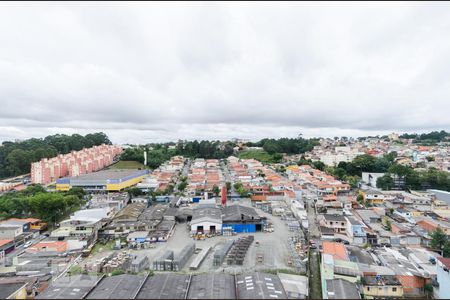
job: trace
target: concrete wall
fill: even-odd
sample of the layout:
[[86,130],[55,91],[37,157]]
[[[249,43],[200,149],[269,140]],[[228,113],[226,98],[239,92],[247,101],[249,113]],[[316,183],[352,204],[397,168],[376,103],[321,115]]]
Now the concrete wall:
[[439,284],[439,298],[442,299],[450,299],[450,271],[444,271],[443,265],[439,260],[437,263],[437,280]]

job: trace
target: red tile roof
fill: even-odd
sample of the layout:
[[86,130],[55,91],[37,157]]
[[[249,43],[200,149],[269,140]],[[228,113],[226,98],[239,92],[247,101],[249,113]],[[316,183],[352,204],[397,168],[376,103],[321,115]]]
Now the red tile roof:
[[11,239],[0,239],[0,247],[1,247],[11,242],[13,240]]
[[448,258],[438,257],[438,260],[448,268],[450,269],[450,258]]
[[345,246],[341,243],[324,241],[322,244],[323,248],[323,253],[332,255],[334,259],[344,260],[349,261],[349,259]]

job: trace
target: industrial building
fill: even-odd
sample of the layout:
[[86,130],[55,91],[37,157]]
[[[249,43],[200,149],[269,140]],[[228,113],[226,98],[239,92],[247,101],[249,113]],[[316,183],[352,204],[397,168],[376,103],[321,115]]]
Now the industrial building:
[[55,281],[42,293],[37,296],[36,299],[84,299],[88,294],[98,283],[103,277],[98,276],[84,275],[76,275],[74,276],[66,277],[62,277]]
[[217,208],[206,207],[204,208],[200,208],[193,210],[193,214],[192,219],[190,224],[191,226],[191,234],[212,234],[218,232],[220,233],[222,229],[222,214],[221,209]]
[[192,276],[190,281],[189,290],[187,298],[190,299],[236,299],[235,283],[234,276],[230,274],[218,273],[212,273],[210,274],[204,274],[196,275]]
[[89,293],[86,299],[134,299],[144,281],[146,277],[144,276],[139,276],[133,275],[124,274],[115,276],[106,277]]
[[140,182],[150,172],[147,170],[104,170],[101,171],[68,178],[61,178],[56,181],[56,190],[61,191],[67,191],[73,187],[80,187],[89,192],[108,192],[121,191]]
[[138,294],[137,293],[136,299],[185,299],[188,289],[190,275],[172,274],[166,274],[156,274],[153,276],[147,278]]
[[287,297],[282,284],[278,276],[265,273],[256,272],[252,273],[248,273],[239,275],[236,275],[236,279],[237,299],[286,299]]
[[191,222],[191,234],[197,234],[201,233],[206,234],[222,233],[226,232],[245,233],[257,232],[262,230],[262,226],[264,221],[253,208],[239,205],[231,205],[223,208],[207,207],[198,208],[193,210],[193,214]]
[[239,233],[249,233],[253,232],[262,231],[263,220],[258,214],[254,208],[237,205],[231,205],[223,208],[223,214],[222,218],[223,226],[222,224],[223,229],[227,228],[231,228],[234,232]]

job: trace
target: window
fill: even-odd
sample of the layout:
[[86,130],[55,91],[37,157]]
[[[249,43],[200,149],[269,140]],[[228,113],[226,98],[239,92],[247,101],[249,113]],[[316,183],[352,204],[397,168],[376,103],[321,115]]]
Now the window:
[[397,287],[393,287],[392,290],[392,292],[396,292],[397,291]]

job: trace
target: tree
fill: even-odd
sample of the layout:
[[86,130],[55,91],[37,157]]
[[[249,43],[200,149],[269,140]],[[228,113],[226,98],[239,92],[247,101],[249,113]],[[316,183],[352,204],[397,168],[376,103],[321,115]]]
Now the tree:
[[183,181],[179,183],[178,188],[179,191],[183,191],[185,190],[187,186],[187,182],[185,181]]
[[382,189],[385,190],[389,190],[393,188],[394,183],[393,179],[390,174],[386,174],[382,176],[378,178],[377,177],[376,185],[377,187]]
[[212,190],[216,197],[217,196],[218,196],[220,192],[220,190],[218,186],[216,185],[214,185],[212,189]]
[[231,186],[232,186],[231,182],[226,182],[226,187],[228,192],[229,191],[231,190]]
[[126,189],[126,193],[127,191],[130,197],[134,197],[139,196],[143,194],[143,191],[140,189],[136,187],[133,187]]
[[361,205],[364,200],[364,197],[362,193],[359,193],[357,196],[357,200]]
[[312,164],[312,166],[316,169],[321,170],[319,171],[323,171],[325,167],[325,164],[321,161],[314,161]]
[[385,216],[384,219],[386,227],[387,230],[390,231],[392,230],[392,227],[391,222],[388,217]]
[[438,227],[430,234],[431,240],[430,246],[435,249],[443,250],[444,246],[445,246],[449,243],[446,235],[444,231],[439,227]]

